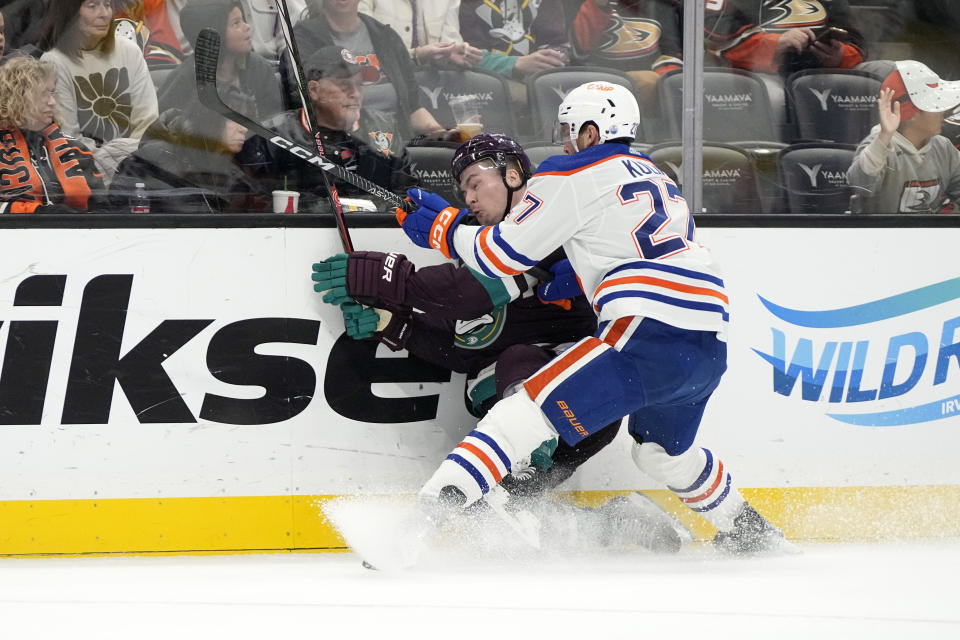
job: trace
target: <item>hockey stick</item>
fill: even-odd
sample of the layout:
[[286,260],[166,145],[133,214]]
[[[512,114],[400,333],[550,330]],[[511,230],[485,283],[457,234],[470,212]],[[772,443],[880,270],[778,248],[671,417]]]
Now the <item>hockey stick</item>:
[[[328,174],[386,202],[390,206],[407,210],[411,202],[373,182],[329,161],[316,150],[311,150],[276,133],[254,120],[236,111],[224,103],[217,92],[216,73],[220,52],[220,34],[215,30],[205,27],[199,34],[195,48],[195,60],[198,96],[201,103],[208,108],[226,118],[243,126],[259,135],[275,146],[294,155],[321,170],[326,181]],[[552,274],[544,270],[534,268],[528,271],[535,277],[544,281],[552,279]],[[341,232],[341,241],[346,227],[342,219],[338,217],[338,228]],[[352,252],[352,241],[348,247],[345,241],[344,248]],[[347,243],[350,238],[347,232]]]
[[[288,55],[291,61],[291,67],[301,100],[303,111],[307,126],[314,137],[317,152],[321,159],[326,160],[318,129],[315,126],[316,119],[313,112],[313,106],[306,86],[301,60],[296,42],[293,36],[293,29],[286,0],[277,0],[275,4],[279,15],[281,28],[288,50]],[[326,173],[321,173],[323,182],[331,201],[343,249],[349,253],[353,253],[353,245],[343,212],[338,191],[329,179]]]

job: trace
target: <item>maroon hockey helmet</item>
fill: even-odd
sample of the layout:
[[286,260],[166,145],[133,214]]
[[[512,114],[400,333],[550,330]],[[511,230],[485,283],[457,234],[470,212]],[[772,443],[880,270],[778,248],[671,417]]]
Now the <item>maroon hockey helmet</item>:
[[510,137],[502,134],[482,133],[464,142],[457,148],[452,161],[452,176],[455,184],[459,186],[461,174],[467,167],[483,159],[492,159],[504,177],[507,167],[507,160],[512,157],[518,161],[521,169],[521,175],[524,185],[531,174],[531,163],[520,144]]

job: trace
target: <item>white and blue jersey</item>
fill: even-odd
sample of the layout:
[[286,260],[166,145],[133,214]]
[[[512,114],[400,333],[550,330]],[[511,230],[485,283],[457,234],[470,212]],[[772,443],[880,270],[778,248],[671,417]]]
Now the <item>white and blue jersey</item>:
[[496,227],[457,227],[453,242],[458,255],[473,268],[495,278],[526,271],[559,245],[564,249],[600,321],[596,334],[575,343],[523,382],[524,391],[501,400],[441,466],[422,491],[435,496],[446,485],[456,486],[472,501],[483,495],[511,469],[510,464],[539,444],[545,433],[555,433],[571,446],[627,415],[629,433],[641,446],[635,448],[637,466],[669,486],[680,499],[723,531],[730,530],[744,502],[724,465],[706,450],[693,446],[705,408],[726,369],[726,334],[728,302],[718,268],[707,249],[696,242],[694,222],[677,186],[647,157],[632,153],[627,145],[609,143],[591,147],[571,156],[548,158],[530,181],[522,201]]
[[570,156],[554,156],[543,162],[529,183],[524,199],[497,225],[483,228],[462,225],[455,230],[454,247],[465,263],[491,277],[502,277],[524,272],[557,247],[562,245],[601,322],[629,316],[650,317],[679,328],[715,332],[723,339],[728,319],[728,301],[718,268],[709,251],[697,242],[694,221],[677,185],[647,157],[632,152],[627,145],[609,143],[595,146]]

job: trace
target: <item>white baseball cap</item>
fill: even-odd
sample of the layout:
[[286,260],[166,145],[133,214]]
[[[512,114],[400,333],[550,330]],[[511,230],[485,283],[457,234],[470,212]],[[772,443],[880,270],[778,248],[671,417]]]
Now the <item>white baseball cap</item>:
[[882,85],[882,89],[894,89],[893,100],[901,103],[901,118],[906,121],[919,111],[932,112],[949,112],[960,104],[960,81],[943,81],[927,66],[916,60],[896,61],[896,70],[887,76]]

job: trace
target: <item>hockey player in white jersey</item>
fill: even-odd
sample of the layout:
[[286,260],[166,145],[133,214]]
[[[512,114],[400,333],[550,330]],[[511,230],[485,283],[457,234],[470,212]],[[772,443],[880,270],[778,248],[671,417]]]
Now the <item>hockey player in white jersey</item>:
[[523,383],[525,391],[501,400],[440,466],[420,491],[421,502],[443,513],[476,502],[508,473],[514,463],[546,440],[559,437],[571,445],[622,416],[628,416],[629,432],[635,441],[631,455],[639,469],[667,486],[688,506],[717,527],[715,546],[734,553],[763,551],[785,545],[782,532],[750,506],[735,487],[726,466],[709,450],[693,445],[706,403],[726,368],[727,298],[719,270],[709,251],[697,242],[695,224],[678,187],[648,158],[629,149],[640,120],[637,102],[627,88],[604,82],[590,82],[570,91],[558,110],[566,155],[546,159],[531,179],[522,201],[498,225],[483,227],[461,225],[463,216],[453,207],[438,209],[436,196],[413,189],[407,193],[420,207],[408,215],[398,209],[397,217],[407,235],[419,246],[434,248],[490,276],[503,277],[524,272],[558,246],[563,246],[582,288],[598,315],[598,330],[543,367]]

